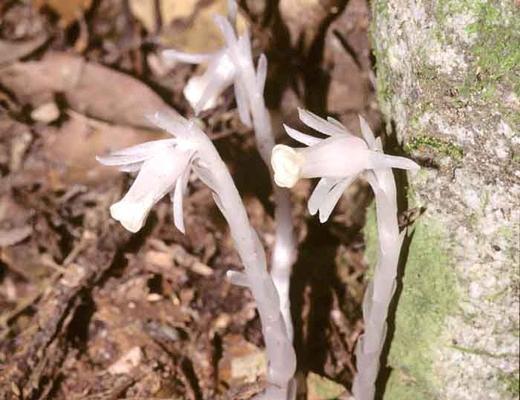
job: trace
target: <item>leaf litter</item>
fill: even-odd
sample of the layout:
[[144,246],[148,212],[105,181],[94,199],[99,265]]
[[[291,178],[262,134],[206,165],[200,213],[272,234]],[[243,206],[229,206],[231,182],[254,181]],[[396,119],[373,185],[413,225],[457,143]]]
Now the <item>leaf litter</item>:
[[[0,12],[0,98],[0,398],[106,399],[113,398],[247,399],[262,390],[265,365],[259,321],[250,293],[225,281],[225,270],[242,268],[224,224],[206,188],[192,181],[186,201],[186,236],[175,230],[171,222],[171,208],[166,201],[159,203],[142,232],[131,236],[109,218],[108,207],[126,189],[129,180],[95,164],[94,156],[162,136],[143,118],[147,112],[165,108],[187,114],[191,112],[181,92],[193,69],[187,65],[159,66],[158,56],[161,46],[176,46],[186,51],[211,50],[219,45],[210,20],[213,13],[225,10],[225,0],[196,0],[173,6],[169,2],[125,1],[41,0],[33,2],[9,2]],[[315,400],[344,395],[353,380],[353,345],[362,328],[360,310],[364,270],[361,229],[368,197],[366,187],[357,185],[345,195],[330,227],[322,226],[306,214],[304,199],[312,188],[304,182],[294,189],[294,212],[301,253],[293,275],[293,303],[301,397]],[[241,19],[252,28],[255,52],[266,51],[271,63],[267,91],[275,119],[295,120],[295,104],[332,109],[344,123],[352,125],[358,111],[368,115],[375,126],[380,122],[372,88],[367,30],[368,4],[363,0],[321,5],[313,13],[300,13],[294,1],[281,1],[282,18],[263,2],[241,9]],[[200,119],[215,141],[233,173],[253,223],[270,252],[274,229],[267,176],[251,181],[249,171],[262,169],[250,132],[241,125],[229,93],[224,93],[221,104]],[[302,23],[327,35],[305,37],[308,48],[297,46]],[[325,55],[316,57],[313,51],[322,39]],[[321,89],[315,86],[328,76],[332,81]],[[297,35],[289,41],[282,31]]]

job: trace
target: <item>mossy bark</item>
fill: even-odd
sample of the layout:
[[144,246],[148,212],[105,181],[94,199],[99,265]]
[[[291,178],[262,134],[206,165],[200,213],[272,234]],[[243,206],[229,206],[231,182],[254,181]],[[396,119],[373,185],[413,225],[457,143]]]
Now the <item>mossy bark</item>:
[[380,105],[388,121],[389,134],[395,134],[405,150],[424,167],[420,173],[409,178],[411,207],[423,206],[427,210],[415,223],[415,232],[411,239],[403,281],[403,287],[395,317],[396,326],[388,358],[391,373],[384,394],[384,399],[518,399],[519,263],[519,205],[520,49],[520,8],[515,1],[438,0],[378,0],[373,2],[372,38],[377,60],[377,76]]

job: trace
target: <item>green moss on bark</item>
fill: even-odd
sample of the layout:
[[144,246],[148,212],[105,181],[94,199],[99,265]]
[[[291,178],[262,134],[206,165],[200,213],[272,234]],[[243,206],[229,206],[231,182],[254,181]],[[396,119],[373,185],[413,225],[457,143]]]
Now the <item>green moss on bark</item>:
[[[398,303],[395,321],[396,328],[389,355],[389,365],[392,369],[385,393],[385,399],[394,400],[408,400],[433,399],[437,398],[433,350],[441,346],[446,346],[450,343],[442,343],[441,331],[445,318],[453,311],[457,304],[456,277],[450,265],[450,257],[447,242],[447,234],[434,221],[423,219],[417,222],[412,235],[402,283],[403,289]],[[365,232],[367,247],[367,257],[373,264],[377,250],[377,234],[375,213],[372,208],[368,214]]]

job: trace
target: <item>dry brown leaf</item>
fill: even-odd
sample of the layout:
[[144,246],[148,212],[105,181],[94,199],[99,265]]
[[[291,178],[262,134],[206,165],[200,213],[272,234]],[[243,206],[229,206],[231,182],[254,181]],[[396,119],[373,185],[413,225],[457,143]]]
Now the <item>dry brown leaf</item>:
[[15,228],[7,230],[0,230],[0,247],[6,246],[10,246],[20,242],[30,236],[33,231],[32,226],[25,226],[23,227]]
[[267,363],[265,353],[260,349],[240,336],[236,335],[227,335],[224,339],[224,353],[218,364],[219,372],[219,378],[228,384],[233,385],[256,382],[260,378],[265,376],[267,367]]
[[198,4],[201,0],[188,0],[180,1],[160,0],[160,9],[162,21],[164,25],[170,24],[173,20],[177,19],[190,17],[195,11]]
[[[173,20],[178,19],[187,18],[194,14],[196,7],[201,0],[185,0],[181,1],[161,0],[159,2],[159,8],[161,19],[163,25],[169,25]],[[157,30],[156,0],[129,0],[129,6],[132,13],[135,18],[142,23],[142,24],[148,32],[156,32]]]
[[113,375],[120,374],[129,374],[133,368],[137,367],[141,362],[143,358],[143,353],[140,347],[136,346],[131,349],[127,352],[124,355],[108,368],[108,372]]
[[57,92],[64,94],[68,103],[72,109],[87,116],[113,123],[150,128],[155,127],[146,119],[146,115],[159,110],[171,110],[162,99],[147,86],[138,80],[128,75],[116,71],[96,63],[86,62],[82,58],[62,53],[51,53],[42,60],[22,63],[15,63],[0,69],[0,83],[12,91],[22,103],[26,103],[39,105],[52,99]]
[[369,22],[369,9],[365,2],[357,1],[352,1],[331,25],[325,37],[325,45],[323,57],[324,63],[333,67],[329,70],[330,78],[329,89],[327,95],[327,110],[331,113],[340,115],[354,111],[357,124],[357,114],[367,105],[371,86],[369,78],[370,64],[370,53],[362,50],[369,46],[366,36]]
[[8,41],[0,40],[0,65],[7,64],[11,62],[15,61],[31,53],[43,44],[47,39],[44,35],[28,40],[20,42],[12,42]]
[[333,400],[341,398],[345,398],[346,394],[346,389],[341,385],[337,383],[319,375],[309,371],[307,378],[307,400]]
[[[183,6],[173,7],[170,3],[178,3],[166,0],[160,9],[163,17],[163,31],[161,37],[162,44],[167,47],[172,47],[183,51],[192,52],[203,52],[214,51],[220,48],[223,43],[222,35],[214,23],[213,19],[216,14],[227,15],[227,0],[199,1],[195,5],[195,0],[184,1],[179,3],[187,3]],[[247,24],[245,18],[239,13],[237,17],[237,27],[239,32],[243,32]],[[191,17],[189,25],[183,24],[172,24],[173,20]],[[190,9],[190,5],[193,5],[193,13]]]
[[50,169],[46,172],[51,184],[56,189],[64,187],[68,184],[90,184],[103,181],[110,176],[114,176],[118,173],[116,169],[102,166],[96,161],[95,156],[150,140],[160,139],[166,136],[162,133],[140,130],[124,127],[111,125],[90,119],[73,112],[69,112],[70,119],[58,129],[49,128],[44,138],[45,142],[44,146],[46,157],[53,161],[52,166],[46,165]]
[[148,32],[156,32],[157,28],[157,20],[156,11],[155,0],[129,0],[129,7],[132,14],[143,26]]
[[321,26],[328,16],[335,11],[340,2],[339,0],[280,0],[279,5],[279,9],[284,22],[286,24],[289,31],[291,42],[294,45],[301,43],[305,52],[309,50],[317,35],[319,34]]
[[92,0],[33,0],[33,4],[38,8],[40,8],[44,6],[48,6],[50,8],[60,16],[60,24],[64,27],[77,20],[83,13],[89,9],[92,3]]

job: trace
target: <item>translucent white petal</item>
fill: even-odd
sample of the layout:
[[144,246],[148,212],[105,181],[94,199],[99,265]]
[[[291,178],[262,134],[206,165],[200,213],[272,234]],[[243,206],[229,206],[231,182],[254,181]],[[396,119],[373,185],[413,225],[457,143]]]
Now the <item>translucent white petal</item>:
[[173,215],[174,223],[178,230],[184,234],[185,234],[185,227],[183,217],[183,184],[182,179],[177,179],[173,193],[174,194],[170,196],[173,204]]
[[227,46],[237,46],[237,39],[233,28],[228,20],[224,17],[220,15],[214,15],[214,21],[218,28],[220,29],[227,44]]
[[367,143],[370,149],[375,150],[380,150],[376,148],[376,139],[370,127],[365,119],[360,115],[359,114],[359,119],[362,135],[364,139]]
[[334,186],[325,198],[319,209],[319,219],[322,224],[327,221],[334,208],[344,192],[347,188],[356,178],[356,176],[352,176],[341,180],[341,181]]
[[[188,81],[186,85],[183,90],[183,94],[190,104],[193,109],[195,109],[200,101],[208,84],[206,74],[201,76],[192,76]],[[202,107],[200,111],[204,111],[212,108],[217,105],[218,95],[213,97],[208,98],[205,103],[200,107]]]
[[232,84],[236,70],[236,68],[231,59],[227,51],[220,51],[214,56],[209,64],[205,73],[201,76],[190,79],[190,83],[197,84],[197,91],[193,90],[193,94],[187,97],[196,113],[211,108],[212,105],[216,104],[216,101],[223,91]]
[[252,54],[250,36],[248,29],[238,38],[238,46],[240,57],[241,57],[247,62],[252,62]]
[[195,114],[199,114],[202,111],[211,108],[208,104],[215,104],[218,98],[225,88],[222,81],[215,79],[211,79],[207,85],[204,88],[199,99],[195,104],[193,108],[194,108]]
[[284,128],[289,136],[300,143],[304,144],[308,146],[311,146],[320,142],[322,139],[314,137],[310,135],[305,134],[297,130],[292,128],[287,125],[283,124]]
[[177,139],[165,139],[163,140],[150,141],[138,145],[115,151],[105,156],[97,156],[96,160],[102,164],[108,166],[126,166],[130,164],[140,163],[148,159],[154,155],[156,151],[166,147],[173,147],[177,144]]
[[344,135],[327,138],[312,146],[300,150],[304,160],[301,169],[301,176],[305,178],[326,177],[334,177],[339,178],[357,175],[369,167],[369,151],[364,140],[354,136]]
[[211,189],[213,198],[217,206],[223,215],[226,220],[228,219],[228,213],[225,208],[220,198],[218,193],[219,189],[218,185],[213,176],[210,170],[199,162],[194,165],[194,170],[199,179],[207,186]]
[[323,178],[319,180],[308,201],[308,210],[311,215],[315,215],[323,202],[326,196],[330,191],[342,178]]
[[132,202],[124,198],[118,202],[113,204],[110,208],[110,213],[113,218],[121,223],[125,229],[133,233],[135,233],[141,229],[152,206],[153,206],[153,202],[148,199],[142,199],[138,202]]
[[153,114],[147,115],[147,119],[154,124],[172,135],[178,137],[182,137],[187,138],[189,131],[189,122],[185,118],[178,114],[171,111],[159,111]]
[[172,49],[168,49],[161,52],[162,55],[165,60],[172,61],[179,61],[184,63],[195,64],[205,63],[209,61],[213,54],[207,53],[188,53]]
[[118,167],[119,170],[125,172],[130,173],[139,171],[143,164],[143,162],[138,162],[136,163],[128,164],[121,166]]
[[228,0],[227,4],[228,8],[228,18],[233,27],[234,25],[235,27],[238,12],[238,8],[237,4],[235,0]]
[[211,173],[206,166],[202,165],[202,161],[198,160],[194,163],[194,170],[198,178],[207,186],[213,191],[217,191],[217,186],[215,182]]
[[404,157],[388,155],[382,153],[376,152],[371,151],[369,159],[370,164],[370,168],[374,169],[393,168],[409,170],[416,171],[420,169],[419,165],[410,159]]
[[127,193],[120,201],[111,207],[111,213],[113,218],[121,222],[124,227],[132,232],[138,231],[142,226],[152,206],[165,195],[172,190],[178,179],[188,166],[190,155],[188,152],[178,150],[173,148],[166,147],[155,153],[153,157],[144,162],[137,177]]
[[303,123],[321,133],[330,136],[340,135],[344,135],[348,133],[345,128],[340,128],[336,125],[320,117],[313,113],[303,109],[299,108],[298,110],[300,119]]
[[216,54],[218,54],[210,63],[207,70],[206,75],[208,75],[207,80],[209,81],[213,79],[218,80],[222,82],[222,90],[223,90],[232,84],[236,74],[237,68],[228,49],[225,49]]
[[265,55],[266,54],[261,54],[258,61],[256,78],[258,89],[260,94],[263,94],[264,91],[267,74],[267,59]]
[[341,122],[336,119],[332,117],[328,116],[327,119],[327,121],[335,126],[346,134],[353,136],[355,136],[352,132],[347,129]]
[[243,124],[250,128],[252,124],[247,94],[245,91],[245,89],[240,81],[235,81],[234,87],[235,97],[239,114],[240,119]]

